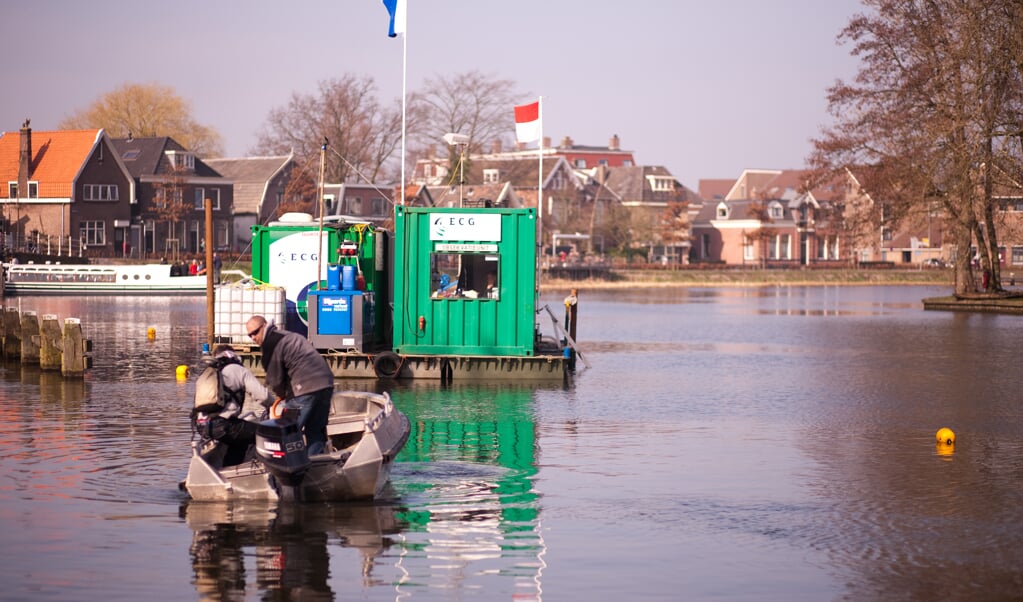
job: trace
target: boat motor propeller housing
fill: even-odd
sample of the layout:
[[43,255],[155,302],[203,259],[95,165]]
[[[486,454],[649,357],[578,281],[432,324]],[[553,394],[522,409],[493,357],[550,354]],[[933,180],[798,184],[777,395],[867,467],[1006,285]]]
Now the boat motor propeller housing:
[[260,422],[257,428],[256,437],[256,454],[269,472],[281,483],[288,486],[296,486],[300,484],[310,465],[310,462],[301,427],[297,422],[298,410],[287,410],[281,418]]

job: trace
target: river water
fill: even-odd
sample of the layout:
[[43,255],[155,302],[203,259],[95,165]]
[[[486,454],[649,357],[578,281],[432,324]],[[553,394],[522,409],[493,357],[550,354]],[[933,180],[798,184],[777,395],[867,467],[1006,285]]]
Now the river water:
[[[948,292],[928,287],[762,287],[581,293],[577,334],[588,364],[569,385],[344,382],[344,387],[388,390],[413,423],[413,434],[394,467],[388,499],[377,504],[286,506],[194,504],[177,487],[188,462],[190,384],[175,379],[175,366],[193,362],[205,333],[203,302],[177,299],[19,298],[7,304],[79,319],[94,345],[94,366],[84,379],[73,380],[8,363],[0,369],[0,600],[341,600],[543,600],[771,600],[1018,599],[1023,591],[1023,372],[1014,365],[1023,331],[1021,317],[924,312],[919,299]],[[939,427],[953,428],[958,440],[952,451],[935,445]],[[563,291],[543,299],[559,314]]]

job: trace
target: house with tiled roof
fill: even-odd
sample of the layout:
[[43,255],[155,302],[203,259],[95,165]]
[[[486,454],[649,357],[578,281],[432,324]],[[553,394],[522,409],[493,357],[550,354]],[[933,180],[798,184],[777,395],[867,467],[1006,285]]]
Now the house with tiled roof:
[[327,215],[344,217],[353,222],[366,222],[380,226],[392,219],[394,214],[393,208],[396,201],[389,197],[397,191],[372,184],[349,183],[331,184],[325,183],[323,187],[325,210]]
[[919,264],[925,260],[942,256],[942,223],[926,211],[917,216],[905,216],[899,225],[885,222],[883,207],[863,191],[858,179],[851,171],[823,182],[812,181],[813,173],[808,170],[749,169],[733,182],[725,194],[719,185],[713,200],[709,200],[694,222],[694,260],[726,263],[731,265],[810,266],[861,264],[876,262],[899,264]]
[[724,199],[732,189],[736,180],[733,178],[729,179],[699,179],[697,192],[704,201],[719,201]]
[[[418,160],[412,174],[412,181],[428,186],[436,202],[445,206],[457,199],[463,203],[470,197],[486,199],[500,207],[504,202],[511,206],[537,207],[538,191],[542,190],[543,201],[540,205],[542,221],[541,235],[547,249],[554,233],[592,233],[594,229],[592,179],[588,173],[597,168],[634,166],[633,152],[621,149],[618,136],[612,136],[607,147],[578,145],[566,136],[558,146],[553,146],[550,138],[544,138],[539,148],[528,149],[520,143],[510,150],[503,149],[499,141],[494,141],[488,152],[469,155],[461,166],[446,153],[438,154],[435,148],[429,150],[427,156]],[[491,186],[509,183],[515,198],[491,190],[484,193],[480,186]],[[542,182],[540,175],[542,155]]]
[[53,254],[68,254],[101,257],[119,256],[129,250],[132,237],[132,204],[135,197],[134,180],[103,130],[32,131],[28,119],[19,131],[0,133],[0,205],[3,211],[3,246],[14,251],[37,250]]
[[137,248],[141,257],[175,259],[204,253],[206,237],[205,214],[205,199],[211,200],[213,219],[212,239],[215,250],[222,251],[232,250],[233,185],[231,181],[224,177],[187,149],[170,137],[148,137],[138,138],[130,137],[112,140],[118,159],[123,162],[137,185],[133,208],[133,222],[138,230]]
[[288,155],[209,159],[206,163],[234,184],[234,197],[233,229],[235,237],[235,248],[242,250],[251,245],[252,235],[251,230],[254,225],[264,225],[277,219],[283,213],[301,204],[312,204],[308,194],[316,185],[309,174],[299,169],[293,153]]
[[[836,261],[840,259],[837,235],[825,232],[821,218],[825,215],[820,200],[809,187],[809,171],[803,170],[746,169],[725,194],[707,202],[694,221],[693,230],[694,236],[693,259],[699,261],[722,262],[733,265],[807,265],[812,262]],[[833,201],[834,194],[828,193],[823,200],[829,203]]]
[[604,208],[610,205],[621,207],[624,211],[618,213],[628,220],[628,246],[635,250],[642,250],[648,261],[677,265],[688,263],[692,237],[691,228],[692,220],[703,205],[703,199],[694,191],[681,184],[665,166],[623,166],[595,170],[595,174],[598,184],[595,194],[595,222],[602,212],[597,208]]
[[522,207],[522,201],[510,182],[486,184],[474,184],[426,187],[435,207]]

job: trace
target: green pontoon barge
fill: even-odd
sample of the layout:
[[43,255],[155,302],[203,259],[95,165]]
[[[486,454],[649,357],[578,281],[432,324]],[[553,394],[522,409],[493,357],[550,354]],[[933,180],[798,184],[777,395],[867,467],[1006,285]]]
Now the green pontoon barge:
[[[338,378],[439,379],[445,381],[496,380],[564,380],[571,360],[558,338],[539,335],[537,302],[536,211],[531,208],[438,208],[398,206],[396,210],[393,240],[387,231],[364,224],[329,223],[281,224],[254,227],[253,277],[261,282],[288,287],[289,330],[306,326],[308,337],[327,359]],[[259,372],[258,348],[246,353],[246,365]],[[326,261],[311,261],[319,252]]]

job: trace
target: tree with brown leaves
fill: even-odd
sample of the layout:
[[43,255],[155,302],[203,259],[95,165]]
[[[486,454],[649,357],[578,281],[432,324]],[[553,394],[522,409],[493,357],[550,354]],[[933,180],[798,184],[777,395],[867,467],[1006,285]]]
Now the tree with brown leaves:
[[1023,125],[1020,117],[1023,113],[1023,5],[1017,0],[864,0],[869,12],[854,16],[839,37],[853,44],[853,54],[862,58],[861,67],[853,82],[838,81],[829,91],[829,106],[837,122],[815,141],[811,163],[826,178],[848,168],[855,173],[874,202],[883,204],[886,215],[894,225],[912,212],[929,211],[935,202],[941,205],[955,242],[956,294],[966,294],[977,289],[978,279],[971,264],[974,246],[981,257],[980,267],[989,273],[989,290],[1000,291],[998,209],[994,191],[1003,185],[1018,189],[1023,179]]
[[220,156],[223,152],[222,137],[213,128],[197,123],[192,117],[193,107],[170,87],[155,83],[145,84],[126,84],[102,96],[87,107],[64,119],[59,125],[59,129],[76,129],[103,128],[112,138],[140,137],[170,137],[201,158]]

